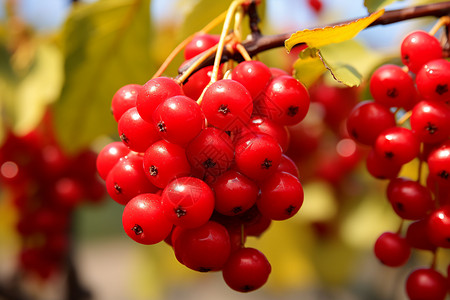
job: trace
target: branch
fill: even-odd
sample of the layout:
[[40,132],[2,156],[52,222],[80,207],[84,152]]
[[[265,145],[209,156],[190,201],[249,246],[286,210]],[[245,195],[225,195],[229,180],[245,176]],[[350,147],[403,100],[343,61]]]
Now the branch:
[[[450,15],[450,1],[438,3],[387,11],[379,18],[369,25],[369,27],[380,25],[386,25],[412,19],[429,16],[438,18],[443,16]],[[253,9],[251,19],[253,23],[250,24],[253,34],[246,40],[242,42],[242,44],[250,55],[253,56],[261,52],[275,48],[284,47],[284,41],[294,33],[292,32],[274,35],[261,35],[257,26],[257,22],[258,18],[255,14],[256,10]],[[221,60],[223,62],[230,60],[243,61],[243,59],[239,52],[232,53],[225,48]],[[183,65],[178,71],[180,77],[199,57],[194,57]],[[197,70],[213,64],[215,57],[215,53],[205,59],[203,63],[198,66]],[[349,21],[326,25],[327,26],[333,26],[346,24],[355,20],[347,20]]]

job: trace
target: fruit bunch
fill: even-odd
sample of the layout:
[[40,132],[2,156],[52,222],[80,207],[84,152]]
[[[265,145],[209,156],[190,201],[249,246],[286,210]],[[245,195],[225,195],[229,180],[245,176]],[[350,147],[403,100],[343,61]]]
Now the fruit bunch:
[[[296,165],[285,153],[289,145],[289,133],[286,126],[297,124],[305,117],[309,107],[309,95],[307,89],[297,80],[283,71],[270,68],[260,61],[247,60],[239,63],[222,65],[218,74],[211,66],[200,69],[182,83],[170,77],[157,76],[142,85],[130,84],[122,87],[112,96],[111,109],[118,126],[118,134],[121,140],[107,144],[97,157],[98,172],[105,181],[107,190],[112,199],[124,206],[122,221],[126,234],[136,242],[148,245],[164,241],[172,247],[177,260],[188,268],[200,272],[221,271],[228,286],[240,292],[248,292],[259,288],[266,282],[271,271],[271,266],[265,255],[255,248],[245,247],[246,236],[259,236],[269,227],[271,222],[289,219],[298,212],[303,202],[303,190]],[[198,34],[186,47],[184,53],[186,61],[200,55],[218,43],[219,37],[207,34]]]
[[[365,163],[368,171],[375,178],[388,180],[386,196],[396,214],[403,220],[399,229],[395,232],[385,232],[377,240],[374,247],[375,256],[384,264],[393,267],[402,266],[407,262],[413,249],[432,251],[436,257],[437,248],[450,248],[449,238],[450,230],[450,117],[450,62],[443,58],[441,43],[433,35],[423,31],[413,31],[404,38],[401,45],[401,59],[404,66],[389,64],[382,65],[372,74],[369,87],[373,100],[362,102],[355,106],[349,116],[347,123],[348,132],[357,142],[371,147]],[[406,282],[406,291],[410,299],[445,299],[449,286],[447,275],[442,274],[433,261],[432,266],[417,269],[410,274]],[[414,160],[419,164],[417,179],[399,176],[402,166]]]
[[21,248],[18,257],[18,266],[23,275],[37,276],[45,280],[55,273],[63,271],[66,264],[69,247],[72,214],[77,207],[84,203],[96,203],[102,200],[106,194],[105,187],[98,177],[96,169],[96,153],[90,150],[85,150],[73,155],[67,155],[55,140],[50,119],[47,115],[38,128],[23,136],[17,136],[10,131],[6,139],[0,148],[0,185],[7,196],[13,200],[13,205],[17,213],[17,219],[16,228],[21,241]]

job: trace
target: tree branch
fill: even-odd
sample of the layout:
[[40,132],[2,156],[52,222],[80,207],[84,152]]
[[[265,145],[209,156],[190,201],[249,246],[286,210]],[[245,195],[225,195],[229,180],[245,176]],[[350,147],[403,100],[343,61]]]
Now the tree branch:
[[[450,15],[450,1],[438,3],[387,11],[379,18],[369,25],[369,27],[380,25],[387,25],[407,20],[429,16],[438,18],[443,16]],[[290,37],[294,32],[285,33],[274,35],[261,35],[257,26],[258,18],[256,14],[256,10],[254,10],[250,19],[254,21],[250,25],[253,34],[246,40],[242,42],[242,44],[250,55],[253,56],[259,53],[273,48],[284,47],[284,41]],[[242,57],[238,52],[232,53],[225,48],[222,57],[222,63],[231,59],[237,61],[243,61]],[[199,57],[195,57],[183,65],[178,71],[180,77]],[[202,64],[199,65],[198,69],[214,64],[215,54],[211,54]],[[340,23],[330,24],[323,27],[341,25],[346,24],[355,20],[349,20]]]

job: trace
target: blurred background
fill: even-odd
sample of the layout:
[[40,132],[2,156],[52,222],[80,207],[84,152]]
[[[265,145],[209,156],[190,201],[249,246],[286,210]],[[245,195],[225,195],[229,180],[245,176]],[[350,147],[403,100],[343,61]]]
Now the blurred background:
[[[376,238],[385,231],[397,231],[401,222],[385,198],[386,182],[372,178],[366,173],[363,158],[366,152],[346,138],[342,131],[345,115],[356,102],[371,98],[365,83],[355,89],[333,83],[326,74],[310,85],[312,104],[307,117],[300,125],[290,128],[291,146],[288,153],[297,163],[305,193],[305,201],[300,211],[294,218],[281,222],[272,222],[271,226],[260,238],[249,238],[247,244],[256,247],[266,254],[272,265],[272,274],[264,287],[250,294],[240,294],[232,291],[224,283],[220,273],[198,273],[187,269],[177,262],[170,247],[163,243],[152,246],[139,245],[127,237],[122,228],[121,218],[123,207],[101,192],[97,185],[83,195],[92,200],[69,202],[70,209],[58,213],[71,221],[64,225],[69,236],[54,243],[57,249],[70,251],[69,267],[63,272],[54,273],[44,268],[40,275],[21,276],[20,265],[33,264],[34,254],[24,253],[36,240],[23,241],[30,229],[26,220],[34,216],[20,216],[20,206],[28,189],[41,190],[27,180],[13,182],[14,192],[4,186],[0,191],[0,299],[97,299],[101,300],[204,299],[406,299],[404,288],[405,276],[416,267],[430,264],[433,256],[425,251],[416,251],[406,266],[395,269],[381,265],[371,252]],[[11,154],[35,157],[49,142],[53,148],[44,155],[43,161],[62,155],[73,165],[92,165],[92,158],[108,143],[118,139],[117,125],[110,112],[111,97],[122,86],[132,83],[142,84],[149,80],[168,55],[183,39],[199,30],[228,7],[232,1],[185,0],[97,0],[83,1],[55,0],[0,0],[0,145],[14,145],[10,150],[3,146],[1,159]],[[366,16],[367,10],[362,0],[323,0],[320,7],[315,7],[307,0],[266,0],[257,8],[261,18],[260,28],[263,34],[274,34],[294,31]],[[351,43],[339,48],[349,53],[345,59],[353,61],[366,81],[375,67],[383,63],[398,61],[399,43],[404,35],[414,29],[430,30],[435,20],[431,17],[363,30]],[[258,55],[267,65],[291,72],[297,53],[287,54],[286,49],[274,49]],[[440,1],[398,1],[386,7],[392,9]],[[179,54],[163,75],[174,77],[183,59]],[[402,174],[413,178],[417,176],[417,161],[402,168]],[[36,167],[28,158],[21,161],[33,166],[36,178],[48,173],[46,165]],[[17,170],[1,166],[2,179],[7,182]],[[74,200],[73,184],[65,182],[65,198]],[[338,111],[328,110],[327,100],[340,107]],[[446,256],[442,256],[442,266],[447,266]],[[78,170],[77,176],[88,176]],[[54,197],[43,192],[44,198]],[[69,289],[71,296],[64,296]]]

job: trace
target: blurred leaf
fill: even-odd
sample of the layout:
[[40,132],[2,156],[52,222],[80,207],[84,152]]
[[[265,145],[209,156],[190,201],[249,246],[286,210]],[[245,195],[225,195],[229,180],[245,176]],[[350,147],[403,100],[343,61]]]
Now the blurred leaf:
[[314,57],[309,56],[303,57],[305,58],[300,58],[296,60],[293,66],[293,76],[307,87],[310,87],[326,70],[322,62],[319,57],[315,55]]
[[348,86],[356,86],[360,84],[362,80],[367,80],[374,68],[382,62],[385,58],[384,56],[370,49],[361,43],[353,40],[349,40],[341,43],[331,45],[327,45],[320,48],[320,54],[321,58],[329,69],[337,81],[343,83]]
[[319,28],[311,30],[307,29],[294,33],[285,42],[285,48],[289,51],[296,45],[300,43],[305,43],[312,48],[318,48],[330,44],[342,42],[353,38],[362,30],[368,26],[383,14],[385,10],[381,10],[364,18],[361,18],[355,21],[345,24],[329,27]]
[[113,95],[121,86],[131,83],[143,84],[150,79],[156,67],[152,63],[149,50],[151,34],[149,0],[100,0],[92,4],[75,6],[64,27],[61,38],[63,53],[65,57],[65,69],[66,79],[60,99],[55,106],[55,114],[57,135],[62,145],[69,151],[74,151],[82,147],[86,147],[98,136],[104,134],[117,134],[117,125],[110,112],[110,103]]
[[395,2],[397,2],[397,0],[364,0],[364,5],[367,9],[369,13],[372,13],[381,9]]

